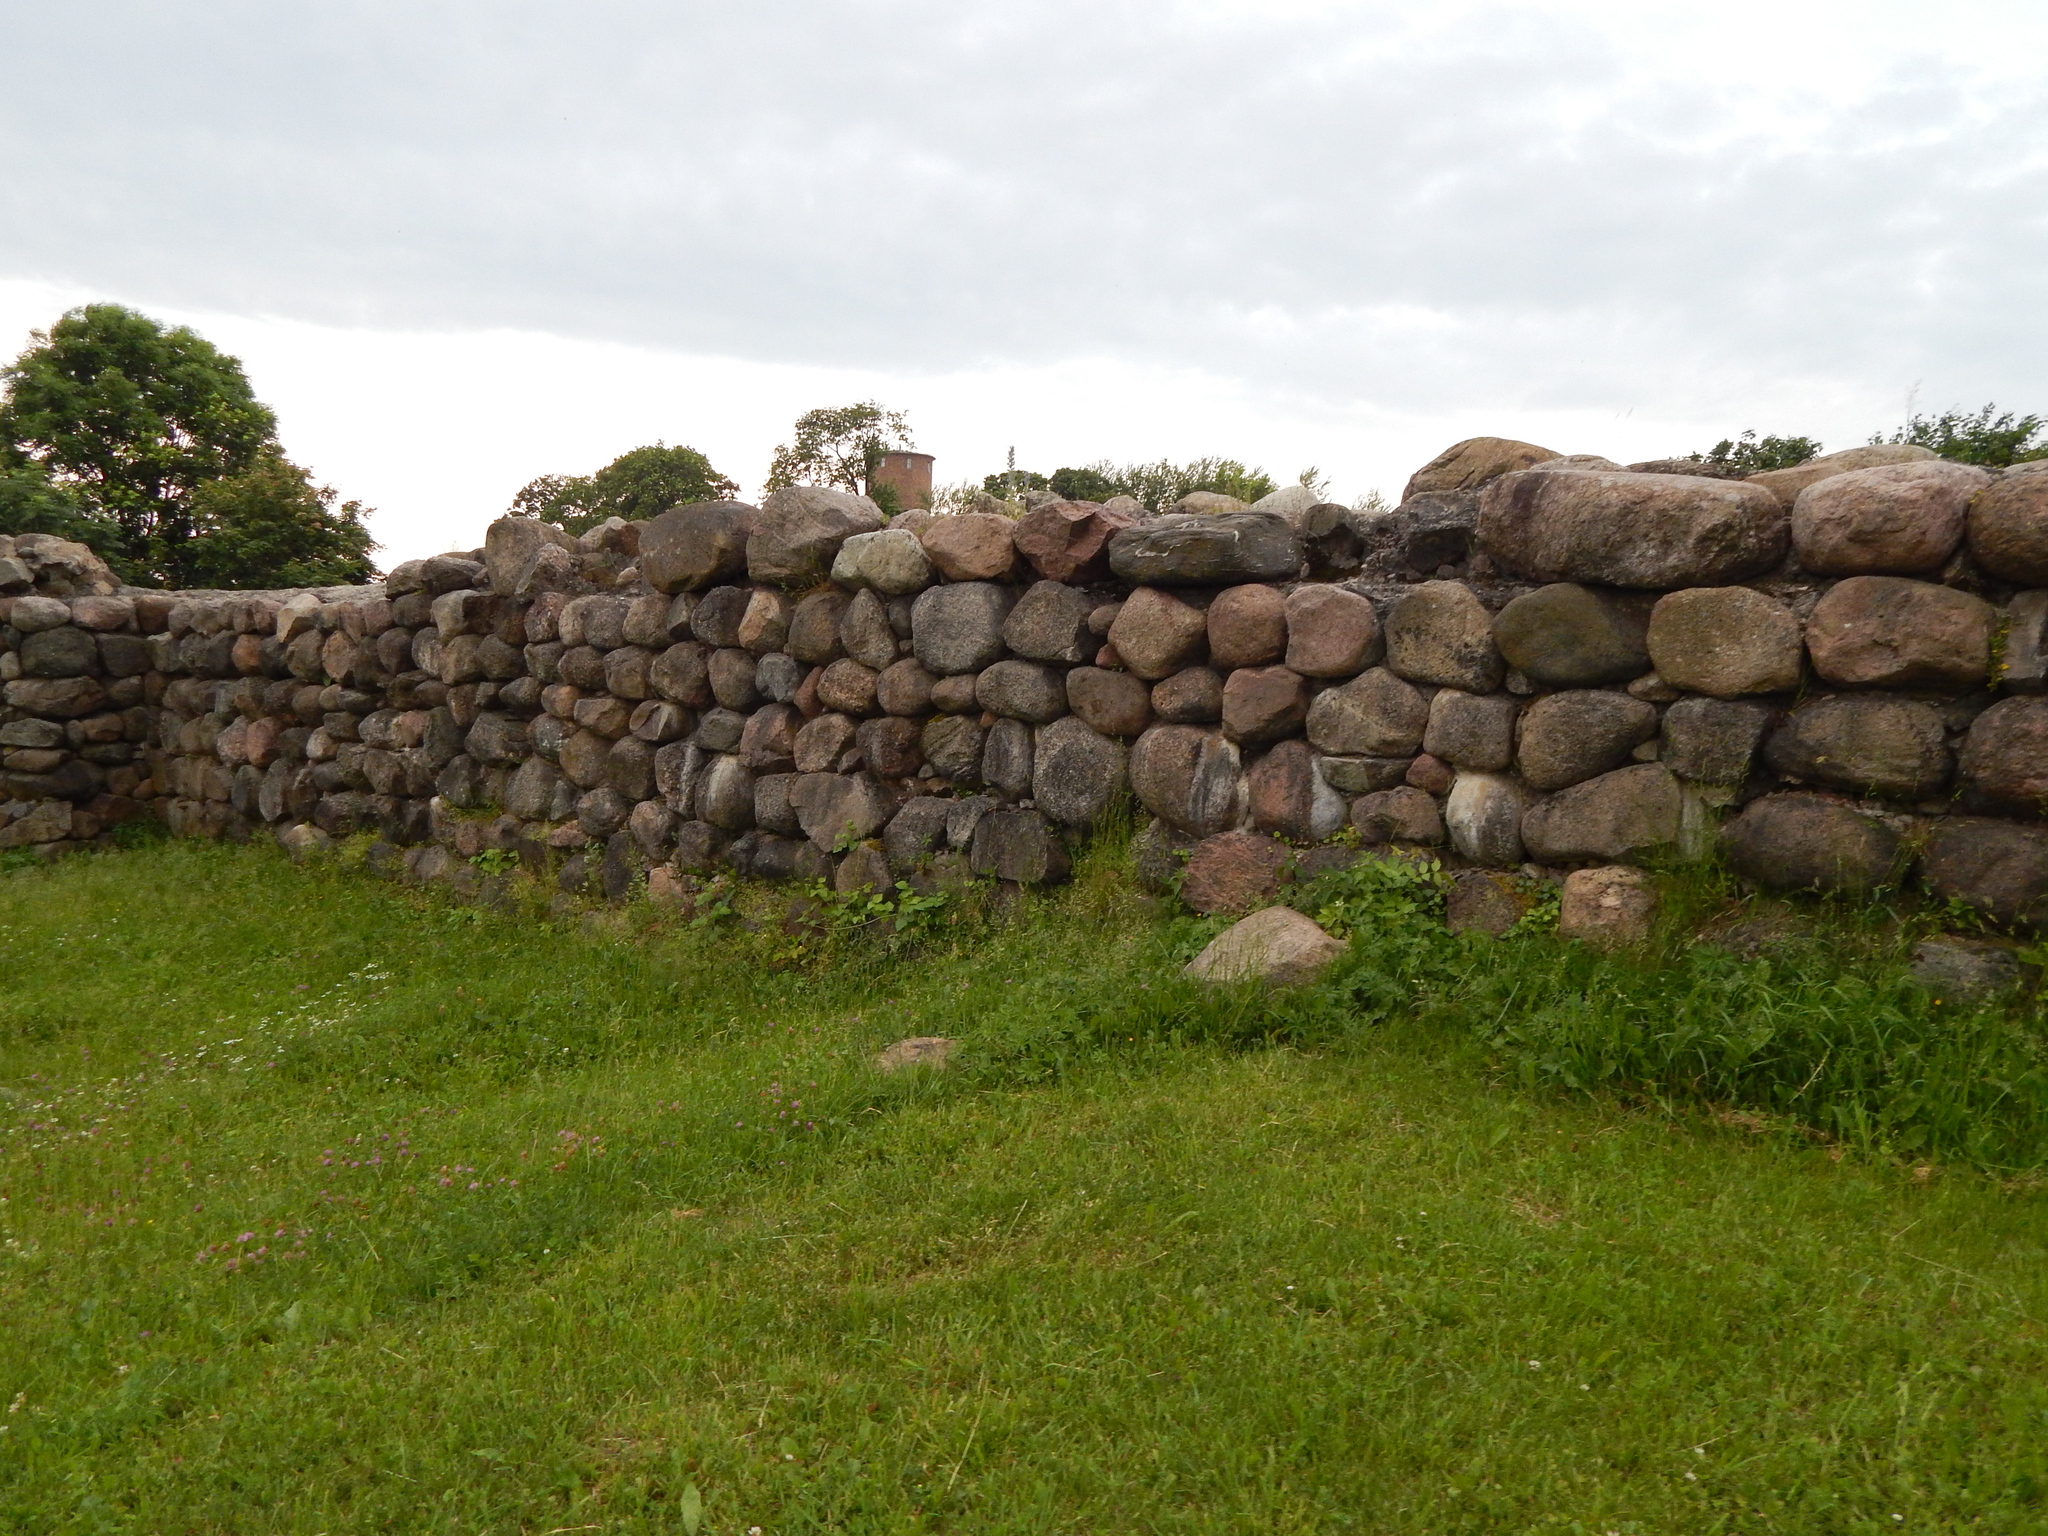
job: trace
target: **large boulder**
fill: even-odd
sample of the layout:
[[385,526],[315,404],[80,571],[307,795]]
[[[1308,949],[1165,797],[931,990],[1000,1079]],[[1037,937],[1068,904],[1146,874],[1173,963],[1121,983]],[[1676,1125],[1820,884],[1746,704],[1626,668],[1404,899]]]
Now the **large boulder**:
[[1303,567],[1304,551],[1299,533],[1289,519],[1278,514],[1249,511],[1160,521],[1119,531],[1109,542],[1109,568],[1125,581],[1144,584],[1206,586],[1294,579]]
[[830,586],[805,596],[795,606],[791,614],[784,642],[789,654],[806,665],[822,665],[836,659],[841,653],[840,629],[852,601],[851,595]]
[[1286,640],[1285,665],[1307,677],[1334,678],[1353,676],[1381,660],[1385,648],[1373,603],[1359,594],[1326,584],[1302,585],[1287,595],[1282,618]]
[[1522,818],[1522,836],[1531,858],[1540,863],[1636,863],[1675,850],[1680,843],[1683,799],[1679,782],[1662,764],[1644,764],[1616,770],[1574,785],[1537,803]]
[[1325,689],[1312,700],[1306,718],[1306,738],[1321,752],[1339,756],[1390,757],[1412,756],[1419,750],[1429,723],[1429,703],[1420,691],[1385,667],[1376,667],[1341,686]]
[[1799,684],[1804,656],[1799,618],[1781,602],[1746,587],[1707,587],[1671,592],[1658,600],[1650,616],[1646,645],[1659,677],[1672,687],[1725,699],[1752,694],[1793,691]]
[[[508,517],[495,520],[487,530],[484,562],[490,589],[499,596],[529,598],[544,590],[561,590],[573,581],[573,558],[566,546],[568,537],[534,517]],[[281,640],[293,637],[280,631]]]
[[1447,832],[1441,808],[1434,797],[1412,786],[1402,785],[1358,796],[1351,806],[1349,819],[1362,845],[1373,846],[1389,843],[1428,846],[1444,843]]
[[1241,667],[1230,673],[1223,691],[1222,722],[1226,735],[1241,743],[1259,743],[1279,740],[1299,730],[1306,718],[1309,702],[1308,680],[1284,666]]
[[1493,481],[1482,494],[1478,530],[1479,547],[1501,565],[1532,580],[1595,583],[1655,590],[1727,584],[1763,574],[1782,562],[1790,538],[1785,508],[1767,491],[1754,485],[1699,477],[1617,472],[1548,473],[1534,469]]
[[1543,688],[1578,688],[1631,680],[1648,670],[1650,663],[1645,637],[1647,619],[1641,600],[1574,583],[1553,583],[1512,599],[1493,619],[1493,640],[1507,664]]
[[809,587],[827,577],[843,543],[852,536],[881,530],[886,518],[869,498],[826,487],[796,486],[773,492],[754,514],[746,548],[748,574],[753,581],[793,588]]
[[925,722],[920,736],[920,749],[927,763],[939,777],[954,783],[970,784],[979,781],[985,731],[973,718],[955,715],[939,715]]
[[1206,645],[1207,625],[1203,610],[1155,587],[1139,587],[1121,606],[1107,634],[1110,644],[1134,674],[1148,680],[1159,680],[1201,660]]
[[1516,721],[1521,707],[1518,700],[1507,694],[1473,694],[1444,687],[1431,698],[1423,750],[1465,771],[1498,772],[1508,769],[1513,759]]
[[1014,547],[1042,578],[1075,585],[1100,580],[1109,574],[1109,547],[1116,535],[1132,526],[1135,519],[1122,510],[1089,502],[1052,499],[1039,504],[1013,525]]
[[840,844],[861,841],[875,834],[887,823],[896,806],[888,791],[869,774],[845,775],[830,773],[798,774],[789,790],[789,802],[806,837],[827,851]]
[[[792,759],[797,773],[832,772],[842,756],[853,747],[858,727],[855,720],[841,713],[826,713],[808,721],[796,731],[792,741]],[[788,831],[794,828],[771,828],[771,830]]]
[[1257,981],[1269,987],[1284,987],[1312,981],[1345,952],[1346,946],[1307,917],[1287,907],[1274,906],[1249,915],[1212,940],[1186,969],[1186,975],[1211,983]]
[[985,711],[996,716],[1039,724],[1053,722],[1068,712],[1065,676],[1059,669],[1041,663],[1012,658],[996,662],[977,675],[975,697]]
[[1296,740],[1280,742],[1249,768],[1246,778],[1248,806],[1254,827],[1300,842],[1319,842],[1337,833],[1345,824],[1347,809],[1344,799],[1319,774],[1315,755],[1305,742]]
[[1853,695],[1826,697],[1803,703],[1784,720],[1765,745],[1765,760],[1774,771],[1788,778],[1861,793],[1901,799],[1918,799],[1937,793],[1948,779],[1951,764],[1940,713],[1925,703],[1889,697]]
[[1222,832],[1238,823],[1242,810],[1244,786],[1237,747],[1217,732],[1186,726],[1164,725],[1145,731],[1132,747],[1129,766],[1133,791],[1147,810],[1170,825],[1202,838]]
[[2014,693],[2048,693],[2048,589],[2017,594],[2007,607],[2004,643],[2000,650],[2000,667],[1993,683],[2006,691]]
[[1140,734],[1152,721],[1151,689],[1132,673],[1078,666],[1064,675],[1068,705],[1074,714],[1096,731],[1109,736],[1130,737]]
[[1406,582],[1459,574],[1470,560],[1475,546],[1480,497],[1476,491],[1419,492],[1390,512],[1357,515],[1354,520],[1359,549],[1360,574],[1369,578]]
[[1386,667],[1411,682],[1458,688],[1473,693],[1488,693],[1502,685],[1505,664],[1493,641],[1492,620],[1472,589],[1457,581],[1430,581],[1399,597],[1386,616]]
[[1219,592],[1207,609],[1206,625],[1209,656],[1213,664],[1223,669],[1263,666],[1283,659],[1288,643],[1286,600],[1276,588],[1263,584],[1240,584]]
[[1993,481],[1984,470],[1937,459],[1871,467],[1819,480],[1799,493],[1791,512],[1792,547],[1801,565],[1818,575],[1927,574],[1942,569],[1963,539],[1966,513],[1973,497]]
[[[18,653],[21,676],[32,679],[52,679],[86,677],[99,671],[99,650],[95,636],[70,624],[27,635],[20,643]],[[337,632],[335,639],[344,638]]]
[[1659,725],[1655,706],[1620,692],[1576,690],[1548,695],[1535,701],[1522,715],[1517,755],[1521,775],[1534,788],[1545,791],[1558,790],[1612,770],[1627,760],[1634,748],[1654,737]]
[[1722,828],[1721,839],[1730,864],[1739,873],[1771,889],[1841,891],[1859,895],[1890,882],[1898,872],[1900,842],[1896,834],[1875,819],[1838,802],[1814,794],[1790,793],[1769,795],[1752,802]]
[[1035,745],[1032,794],[1035,805],[1058,823],[1081,828],[1092,827],[1122,791],[1126,781],[1126,752],[1121,743],[1090,728],[1085,722],[1072,716],[1055,721],[1039,732]]
[[1999,613],[1982,599],[1956,589],[1898,577],[1858,576],[1838,582],[1819,601],[1807,625],[1806,642],[1817,674],[1836,685],[1913,690],[1960,690],[1983,686]]
[[940,677],[979,671],[1004,655],[1003,628],[1016,597],[1006,586],[983,582],[961,582],[928,588],[917,597],[912,612],[912,639],[916,658],[933,674]]
[[1475,490],[1500,476],[1560,457],[1555,451],[1522,441],[1492,437],[1475,437],[1452,444],[1412,474],[1402,495],[1403,503],[1420,493]]
[[1074,665],[1091,659],[1098,646],[1088,622],[1096,603],[1086,592],[1059,582],[1047,580],[1034,583],[1017,601],[1004,623],[1003,634],[1007,647],[1017,655],[1039,661]]
[[1937,457],[1932,450],[1914,444],[1879,444],[1859,447],[1816,458],[1788,468],[1763,472],[1747,477],[1747,482],[1768,491],[1788,510],[1793,507],[1800,493],[1819,481],[1876,466],[1929,461]]
[[1523,853],[1522,824],[1530,799],[1527,789],[1519,781],[1504,775],[1488,773],[1459,773],[1452,785],[1442,813],[1453,848],[1460,857],[1472,863],[1493,868],[1511,868],[1521,862]]
[[1657,890],[1648,872],[1623,865],[1576,870],[1566,876],[1561,896],[1558,923],[1558,934],[1607,950],[1643,944],[1650,938],[1658,904]]
[[1978,564],[2000,579],[2031,587],[2048,587],[2048,461],[2036,461],[2008,470],[1996,482],[1978,493],[1970,508],[1966,525],[1970,550]]
[[2048,698],[2036,695],[2007,698],[1986,709],[1972,723],[1959,756],[1959,779],[1973,801],[1988,808],[2038,815],[2048,812]]
[[1023,721],[1009,718],[997,718],[989,728],[982,752],[981,773],[986,784],[1012,799],[1020,799],[1030,794],[1035,768],[1035,747],[1032,727]]
[[857,591],[842,617],[840,627],[840,643],[847,657],[877,673],[892,664],[898,655],[897,637],[891,623],[888,604],[871,589]]
[[933,518],[916,531],[931,562],[947,580],[955,582],[1001,580],[1009,576],[1017,562],[1015,526],[1008,517],[993,513],[972,512]]
[[892,872],[898,876],[908,876],[918,871],[930,857],[946,848],[946,824],[956,802],[934,796],[919,796],[908,800],[887,825],[882,836],[882,851]]
[[1690,696],[1671,705],[1664,715],[1661,760],[1683,780],[1728,788],[1742,785],[1749,775],[1757,749],[1773,717],[1769,707],[1751,702]]
[[1948,817],[1937,822],[1922,851],[1924,877],[1935,896],[1960,902],[2001,922],[2036,930],[2048,929],[2048,830],[1998,820],[1970,817]]
[[1056,884],[1069,878],[1071,863],[1062,841],[1040,812],[1028,809],[1001,809],[982,816],[975,825],[968,859],[975,874],[1021,884]]
[[745,574],[756,509],[738,501],[712,501],[677,507],[652,518],[641,531],[638,564],[643,579],[660,592],[692,591],[735,580]]
[[934,568],[916,534],[905,528],[885,528],[873,532],[852,534],[840,545],[831,565],[831,580],[839,586],[856,589],[871,589],[894,597],[923,590],[934,581]]
[[903,658],[882,670],[876,678],[876,703],[885,713],[896,716],[921,717],[930,712],[932,694],[935,681],[931,673],[913,658]]
[[1215,668],[1204,666],[1186,667],[1154,684],[1150,691],[1150,707],[1162,721],[1175,724],[1211,724],[1221,720],[1224,678]]

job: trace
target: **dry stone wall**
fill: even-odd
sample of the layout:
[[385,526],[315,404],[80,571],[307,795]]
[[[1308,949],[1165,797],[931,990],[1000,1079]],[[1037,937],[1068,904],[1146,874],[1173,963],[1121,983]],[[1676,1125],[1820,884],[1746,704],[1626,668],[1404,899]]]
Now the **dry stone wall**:
[[1034,496],[1026,509],[885,517],[866,499],[818,488],[689,507],[575,538],[528,519],[494,523],[483,549],[403,564],[378,586],[278,593],[163,593],[121,589],[83,548],[39,535],[0,541],[0,847],[61,851],[146,814],[192,836],[278,835],[291,846],[372,831],[378,861],[422,879],[474,881],[473,856],[500,847],[575,888],[679,890],[714,872],[860,884],[1063,880],[1077,840],[1127,798],[1144,813],[1138,863],[1209,911],[1250,905],[1290,867],[1312,869],[1376,846],[1423,847],[1478,871],[1639,864],[1723,847],[1739,872],[1772,888],[1860,891],[1908,878],[2014,925],[2048,927],[2048,464],[1985,472],[1904,448],[1864,449],[1743,482],[1479,438],[1424,466],[1396,512],[1368,518],[1291,488],[1250,509],[1212,496],[1168,515]]

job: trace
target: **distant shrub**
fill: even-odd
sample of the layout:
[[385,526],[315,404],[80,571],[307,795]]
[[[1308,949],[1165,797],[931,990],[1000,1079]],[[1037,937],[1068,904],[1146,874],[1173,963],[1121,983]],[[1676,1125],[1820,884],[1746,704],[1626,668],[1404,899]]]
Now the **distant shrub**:
[[1691,460],[1713,465],[1737,477],[1796,466],[1820,455],[1822,445],[1818,440],[1804,436],[1765,435],[1761,437],[1752,429],[1744,431],[1737,439],[1723,439],[1705,454],[1695,453],[1688,456]]
[[1991,467],[2004,467],[2014,463],[2048,457],[2048,443],[2040,440],[2048,420],[2033,414],[2019,416],[2012,412],[1998,412],[1994,404],[1988,403],[1973,415],[1954,407],[1932,417],[1915,414],[1889,437],[1873,436],[1871,444],[1915,444],[1929,448],[1943,459]]

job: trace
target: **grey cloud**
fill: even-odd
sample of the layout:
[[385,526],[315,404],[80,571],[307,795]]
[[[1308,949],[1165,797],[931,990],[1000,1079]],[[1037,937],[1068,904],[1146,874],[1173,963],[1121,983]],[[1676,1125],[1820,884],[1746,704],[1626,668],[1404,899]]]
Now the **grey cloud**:
[[884,3],[244,4],[108,4],[23,8],[0,23],[0,128],[9,143],[0,267],[170,303],[386,326],[509,325],[755,358],[926,370],[1104,354],[1210,368],[1283,392],[1428,410],[1481,401],[1544,407],[1660,401],[1733,408],[1764,380],[1810,380],[1818,393],[1922,376],[2017,401],[2036,385],[2048,274],[2042,89],[1979,95],[1937,65],[1916,66],[1804,138],[1736,131],[1725,81],[1639,78],[1587,27],[1504,8],[1445,40],[1402,43],[1398,7],[1281,23],[1195,22],[1157,5]]

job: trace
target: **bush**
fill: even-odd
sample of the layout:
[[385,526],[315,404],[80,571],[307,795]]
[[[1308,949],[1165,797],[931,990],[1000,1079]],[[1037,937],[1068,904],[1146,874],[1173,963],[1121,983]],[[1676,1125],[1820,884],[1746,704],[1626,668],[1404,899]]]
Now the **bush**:
[[1952,408],[1932,417],[1915,414],[1889,437],[1874,436],[1870,443],[1915,444],[1929,448],[1946,460],[1990,467],[2005,467],[2014,463],[2048,457],[2048,444],[2039,440],[2046,422],[2037,415],[2018,416],[2011,412],[1998,412],[1994,404],[1988,403],[1974,414]]
[[1803,436],[1759,435],[1752,429],[1743,432],[1738,439],[1723,439],[1705,454],[1693,453],[1689,458],[1718,468],[1737,477],[1790,467],[1810,461],[1819,455],[1822,445],[1818,440]]

